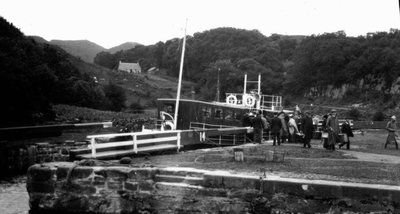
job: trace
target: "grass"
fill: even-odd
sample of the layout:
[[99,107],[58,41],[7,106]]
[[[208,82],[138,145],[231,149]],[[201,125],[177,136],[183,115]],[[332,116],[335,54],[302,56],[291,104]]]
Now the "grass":
[[388,155],[399,156],[400,158],[400,150],[395,150],[395,145],[391,144],[388,145],[387,149],[383,148],[386,141],[387,135],[387,131],[383,130],[366,130],[365,129],[364,134],[357,135],[356,134],[354,138],[350,138],[352,148],[354,146],[354,150],[362,152],[378,154],[383,154]]

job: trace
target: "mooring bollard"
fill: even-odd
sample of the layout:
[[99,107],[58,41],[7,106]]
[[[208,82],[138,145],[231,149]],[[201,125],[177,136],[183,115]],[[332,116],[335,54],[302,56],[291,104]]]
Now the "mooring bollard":
[[233,149],[234,153],[234,157],[235,161],[239,162],[243,162],[244,161],[243,148],[235,148]]

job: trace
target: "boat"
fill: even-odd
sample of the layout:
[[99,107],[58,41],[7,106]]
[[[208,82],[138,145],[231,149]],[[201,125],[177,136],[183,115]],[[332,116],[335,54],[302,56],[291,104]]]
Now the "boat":
[[[258,81],[247,81],[247,74],[245,74],[244,81],[244,89],[243,93],[226,93],[226,97],[225,102],[219,102],[217,101],[209,102],[191,99],[180,99],[178,113],[179,117],[176,124],[174,120],[176,100],[172,98],[161,98],[157,99],[157,107],[159,118],[158,118],[161,122],[161,129],[165,130],[178,129],[186,129],[214,127],[243,127],[243,115],[261,111],[265,116],[272,117],[274,112],[282,112],[289,113],[293,111],[284,110],[282,106],[282,97],[273,95],[263,95],[260,90],[261,82],[261,75],[258,75]],[[248,83],[257,83],[258,89],[254,90],[254,89],[248,91],[246,90]]]

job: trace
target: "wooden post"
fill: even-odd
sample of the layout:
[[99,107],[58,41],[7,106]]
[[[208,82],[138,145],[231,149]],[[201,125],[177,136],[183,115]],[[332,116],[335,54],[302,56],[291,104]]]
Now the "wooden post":
[[91,141],[91,145],[92,157],[95,158],[96,158],[96,151],[95,138],[91,138],[90,143]]
[[138,153],[137,146],[137,136],[136,135],[132,135],[133,139],[133,149],[136,154]]
[[177,147],[178,147],[177,151],[179,152],[181,145],[181,132],[178,132],[177,135]]

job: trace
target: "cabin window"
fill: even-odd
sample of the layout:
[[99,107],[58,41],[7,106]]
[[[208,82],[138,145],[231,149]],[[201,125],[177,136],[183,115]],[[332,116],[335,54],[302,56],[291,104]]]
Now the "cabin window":
[[211,108],[209,107],[202,107],[202,116],[206,118],[210,118],[211,114]]
[[214,112],[215,114],[214,118],[217,119],[223,119],[223,116],[222,109],[217,108],[216,107]]
[[234,113],[235,115],[235,119],[237,120],[241,120],[243,116],[243,115],[241,111],[236,112]]
[[232,110],[225,110],[225,119],[227,120],[231,120],[235,118],[234,115],[234,111]]
[[174,113],[174,105],[172,104],[164,104],[163,108],[163,112],[164,111],[171,114],[172,113]]

